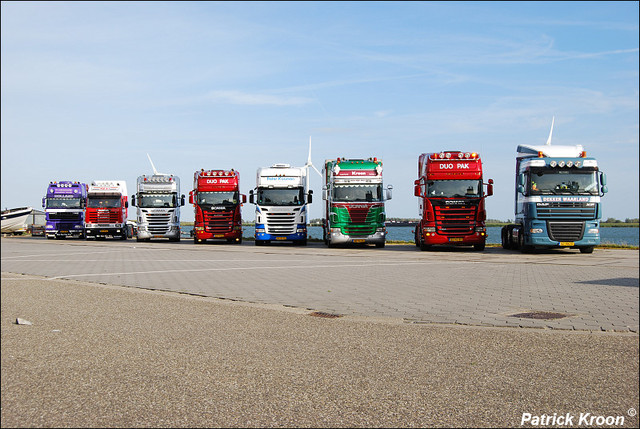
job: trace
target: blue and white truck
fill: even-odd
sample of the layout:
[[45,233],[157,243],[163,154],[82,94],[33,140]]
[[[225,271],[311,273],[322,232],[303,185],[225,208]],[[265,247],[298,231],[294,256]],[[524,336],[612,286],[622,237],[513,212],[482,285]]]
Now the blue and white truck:
[[312,191],[308,189],[308,182],[307,177],[308,167],[292,167],[288,164],[275,164],[270,167],[258,168],[257,173],[257,185],[255,190],[250,190],[250,203],[256,204],[255,221],[255,245],[267,244],[272,241],[285,241],[303,245],[307,245],[307,204],[312,203]]
[[515,189],[515,223],[502,227],[501,234],[502,248],[528,252],[541,248],[577,248],[583,253],[592,253],[595,246],[600,243],[600,220],[602,216],[601,197],[607,192],[606,175],[600,171],[597,160],[592,157],[588,157],[582,145],[566,146],[555,146],[551,144],[551,133],[546,145],[521,145],[517,146]]

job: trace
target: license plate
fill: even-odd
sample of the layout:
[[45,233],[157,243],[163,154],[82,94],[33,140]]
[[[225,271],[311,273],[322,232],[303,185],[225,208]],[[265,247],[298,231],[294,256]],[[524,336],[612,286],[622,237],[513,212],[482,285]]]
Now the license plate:
[[463,240],[463,238],[449,238],[449,241],[452,242],[462,242]]
[[163,238],[163,236],[161,235],[154,235],[153,238]]
[[576,244],[573,242],[559,242],[559,246],[564,246],[562,247],[569,246],[573,246]]
[[109,231],[107,230],[100,230],[101,233],[106,233]]
[[365,243],[365,239],[354,239],[353,242],[356,243]]
[[286,237],[276,237],[276,240],[286,240]]
[[64,234],[68,234],[70,232],[68,231],[60,231],[60,233]]
[[224,234],[214,234],[214,238],[224,238]]

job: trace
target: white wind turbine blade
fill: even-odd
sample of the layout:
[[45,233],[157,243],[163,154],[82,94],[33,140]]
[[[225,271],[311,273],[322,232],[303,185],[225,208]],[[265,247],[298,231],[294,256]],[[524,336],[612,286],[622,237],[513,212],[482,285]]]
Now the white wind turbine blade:
[[311,157],[311,137],[310,135],[309,142],[309,150],[307,164],[306,162],[305,167],[307,167],[307,172],[308,170],[308,168],[311,167],[315,170],[320,177],[322,177],[322,173],[312,164]]
[[156,169],[148,153],[147,152],[147,156],[149,160],[149,161],[151,164],[154,174],[155,175],[169,175],[165,173],[159,173]]
[[555,117],[552,117],[552,122],[550,131],[546,145],[550,145],[551,143],[552,135],[554,124]]

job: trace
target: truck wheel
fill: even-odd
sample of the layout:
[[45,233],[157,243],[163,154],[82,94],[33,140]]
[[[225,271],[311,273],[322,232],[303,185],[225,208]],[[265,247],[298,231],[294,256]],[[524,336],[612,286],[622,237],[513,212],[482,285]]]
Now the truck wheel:
[[431,249],[431,245],[423,244],[425,243],[420,243],[420,250],[422,251],[426,251]]
[[508,226],[506,226],[501,229],[501,237],[502,245],[503,249],[509,250],[511,249],[509,237],[509,233],[510,231]]
[[594,249],[594,246],[586,246],[584,247],[580,247],[579,249],[581,253],[585,253],[588,254],[593,253]]
[[385,246],[385,242],[381,242],[383,243],[377,243],[375,244],[376,248],[384,248]]
[[479,251],[484,251],[485,249],[486,243],[481,243],[479,244],[474,244],[474,250]]

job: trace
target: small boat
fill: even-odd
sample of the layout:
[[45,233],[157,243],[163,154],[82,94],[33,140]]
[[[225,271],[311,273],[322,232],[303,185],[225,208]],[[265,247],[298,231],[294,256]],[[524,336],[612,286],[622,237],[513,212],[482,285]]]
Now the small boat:
[[26,223],[33,210],[33,207],[22,207],[20,208],[9,209],[1,211],[1,233],[12,233],[26,230]]

